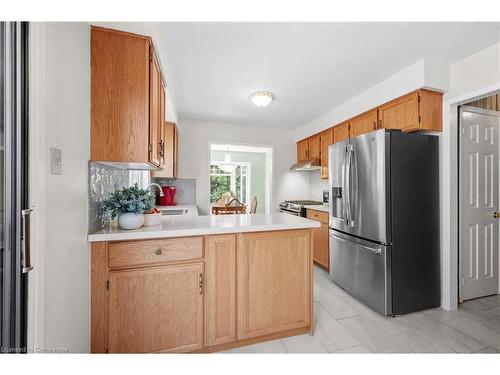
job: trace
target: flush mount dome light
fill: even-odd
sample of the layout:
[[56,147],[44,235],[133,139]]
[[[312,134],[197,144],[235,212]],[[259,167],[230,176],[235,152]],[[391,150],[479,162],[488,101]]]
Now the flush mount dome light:
[[258,91],[251,94],[250,93],[250,98],[254,105],[260,108],[263,108],[268,106],[276,96],[273,93],[265,91]]

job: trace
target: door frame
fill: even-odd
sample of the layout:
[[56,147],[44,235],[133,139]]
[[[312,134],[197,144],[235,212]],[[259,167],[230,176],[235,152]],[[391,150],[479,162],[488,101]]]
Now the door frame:
[[459,151],[458,142],[459,138],[458,113],[459,106],[491,95],[500,91],[500,82],[481,88],[447,99],[445,94],[443,102],[443,131],[440,137],[440,184],[441,246],[441,307],[446,310],[453,311],[458,309],[459,264],[458,260],[459,228],[458,216],[459,212]]
[[[460,142],[460,130],[461,112],[465,110],[469,111],[473,113],[494,116],[498,117],[500,122],[500,111],[494,111],[478,107],[474,107],[465,105],[458,106],[458,132],[459,130],[458,139],[458,179],[459,177],[458,192],[459,197],[458,206],[458,232],[460,235],[460,230],[462,211],[460,204],[460,196],[461,182],[460,178],[462,171],[463,167],[461,163],[462,152],[463,152],[461,143]],[[459,234],[458,241],[458,298],[461,303],[462,301],[462,286],[461,279],[464,277],[462,273],[462,258],[461,240]],[[498,294],[500,294],[500,278],[497,273],[497,280]],[[500,259],[499,261],[499,270],[500,268]],[[500,184],[500,180],[496,182]]]
[[209,140],[207,145],[208,159],[207,165],[208,171],[206,175],[208,176],[208,185],[205,192],[208,206],[207,211],[210,215],[210,179],[211,157],[211,145],[247,146],[251,147],[268,149],[270,152],[265,154],[270,156],[270,161],[266,159],[269,164],[268,165],[266,180],[267,182],[265,190],[268,198],[266,204],[266,208],[265,212],[270,213],[273,211],[275,198],[274,195],[275,178],[274,174],[275,166],[275,149],[274,145],[270,144],[249,143],[245,142],[221,141]]
[[44,292],[45,250],[45,222],[44,218],[45,208],[45,176],[46,172],[45,123],[45,107],[46,103],[45,92],[45,69],[46,41],[45,37],[46,29],[44,22],[29,22],[29,122],[30,126],[29,139],[29,192],[30,206],[33,210],[32,215],[31,240],[31,251],[33,270],[29,273],[28,286],[28,307],[27,347],[34,350],[44,347]]

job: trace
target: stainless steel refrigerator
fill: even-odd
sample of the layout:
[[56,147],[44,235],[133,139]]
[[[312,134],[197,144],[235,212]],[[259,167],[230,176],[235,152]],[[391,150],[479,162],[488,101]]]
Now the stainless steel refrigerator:
[[388,130],[383,129],[352,138],[329,146],[330,220],[329,224],[330,258],[330,275],[333,281],[362,302],[386,315],[397,315],[439,306],[440,302],[439,200],[439,152],[437,136]]

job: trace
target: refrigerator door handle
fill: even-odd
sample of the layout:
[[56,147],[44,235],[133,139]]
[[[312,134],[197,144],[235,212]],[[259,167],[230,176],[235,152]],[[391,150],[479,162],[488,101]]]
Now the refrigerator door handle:
[[358,179],[356,153],[355,146],[351,145],[350,149],[349,158],[349,164],[350,162],[349,170],[350,174],[349,178],[350,180],[349,185],[350,189],[349,196],[350,201],[349,205],[350,209],[350,217],[349,222],[351,227],[354,227],[356,222],[356,216],[355,218],[358,195]]
[[22,273],[26,273],[30,272],[33,268],[31,264],[30,234],[31,229],[30,226],[30,216],[34,209],[25,209],[21,211],[22,225],[22,246],[21,250],[22,252],[21,256],[22,268]]
[[350,144],[346,148],[347,157],[346,178],[347,185],[346,188],[346,194],[347,216],[347,225],[350,227],[354,227],[353,213],[352,188],[352,156],[354,153],[354,146]]
[[350,207],[350,151],[349,149],[350,145],[347,145],[345,149],[344,156],[344,178],[343,178],[345,186],[344,187],[344,202],[346,213],[345,217],[347,226],[350,226],[350,220],[351,216]]
[[370,251],[371,252],[378,255],[382,253],[382,249],[381,249],[377,247],[373,248],[356,243],[352,243],[351,241],[345,239],[330,233],[329,236],[337,240],[348,243],[358,248],[359,248]]

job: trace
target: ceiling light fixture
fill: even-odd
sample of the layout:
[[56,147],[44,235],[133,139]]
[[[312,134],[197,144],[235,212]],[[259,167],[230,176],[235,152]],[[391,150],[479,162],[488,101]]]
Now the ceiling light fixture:
[[258,91],[251,94],[250,93],[250,98],[254,105],[258,107],[258,108],[262,108],[266,107],[274,100],[275,96],[273,93],[266,91]]

